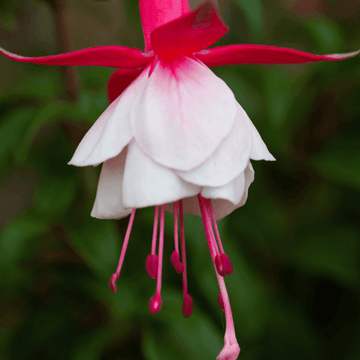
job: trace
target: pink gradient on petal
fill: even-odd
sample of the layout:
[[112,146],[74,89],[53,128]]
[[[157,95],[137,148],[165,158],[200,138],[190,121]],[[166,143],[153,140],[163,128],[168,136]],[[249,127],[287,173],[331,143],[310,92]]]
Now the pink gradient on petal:
[[228,29],[223,23],[218,14],[216,7],[211,1],[207,1],[194,11],[179,18],[156,29],[152,32],[151,37],[152,47],[156,54],[164,54],[161,56],[171,57],[178,53],[192,54],[192,53],[206,48],[210,46],[226,34]]
[[26,57],[17,55],[0,48],[0,53],[13,60],[20,62],[25,62],[43,65],[88,66],[101,66],[117,68],[127,68],[131,69],[143,67],[151,60],[151,58],[138,49],[121,46],[99,46],[101,47],[96,47],[79,50],[63,54],[38,57]]
[[242,45],[231,45],[211,48],[204,50],[195,54],[197,58],[209,67],[226,65],[247,64],[288,64],[305,63],[321,61],[334,61],[341,60],[353,57],[359,54],[360,50],[355,52],[340,54],[320,55],[316,55],[292,49],[272,46],[260,45]]
[[139,0],[140,13],[144,36],[145,42],[145,50],[148,51],[152,50],[150,37],[152,32],[157,28],[173,20],[178,18],[187,13],[190,12],[189,0]]
[[229,133],[234,123],[236,115],[236,101],[233,93],[223,80],[217,77],[205,66],[190,58],[184,56],[170,64],[166,63],[160,59],[141,94],[137,99],[132,112],[132,126],[135,138],[141,149],[151,158],[158,163],[168,168],[186,171],[193,169],[206,160],[220,144]]

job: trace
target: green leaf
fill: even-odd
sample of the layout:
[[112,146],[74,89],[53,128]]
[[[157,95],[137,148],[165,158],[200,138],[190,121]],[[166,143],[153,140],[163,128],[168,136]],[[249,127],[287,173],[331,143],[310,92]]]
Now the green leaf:
[[358,263],[358,252],[360,244],[358,240],[358,235],[356,231],[346,227],[340,227],[332,226],[321,229],[317,228],[312,230],[311,234],[301,234],[297,244],[288,255],[288,259],[290,263],[303,270],[321,276],[326,276],[332,279],[336,279],[341,284],[346,283],[350,285],[357,285],[360,278]]
[[100,220],[89,218],[82,220],[78,227],[70,229],[70,241],[79,254],[83,259],[97,275],[103,278],[109,278],[116,269],[117,262],[120,252],[119,235],[115,225],[115,222],[107,220]]
[[36,200],[34,206],[35,210],[45,218],[52,218],[56,216],[64,215],[71,205],[76,195],[78,187],[77,179],[69,176],[51,176],[47,173],[40,183],[36,196]]
[[8,115],[2,118],[0,126],[1,141],[0,142],[0,169],[6,165],[7,161],[9,155],[15,155],[20,147],[21,148],[23,140],[23,135],[31,119],[37,110],[29,108],[31,109],[18,109],[9,113]]
[[99,360],[101,357],[104,348],[113,335],[109,330],[99,330],[101,331],[96,331],[82,336],[80,340],[77,345],[74,355],[72,358],[74,360]]
[[52,123],[56,122],[63,118],[72,118],[77,115],[75,111],[74,105],[64,102],[51,102],[37,111],[32,118],[27,124],[27,128],[23,134],[23,138],[21,139],[21,143],[16,152],[16,158],[18,162],[24,162],[27,158],[30,152],[30,148],[34,141],[36,136],[40,131],[43,128],[48,126]]
[[320,175],[329,180],[337,182],[345,186],[356,189],[360,189],[360,166],[359,168],[360,158],[359,143],[357,138],[344,137],[329,144],[323,151],[323,152],[312,160],[312,165],[320,174]]
[[314,39],[317,43],[317,48],[319,52],[324,53],[339,52],[343,47],[343,37],[341,33],[339,28],[336,23],[324,17],[313,17],[305,23],[310,32]]
[[48,222],[35,214],[29,213],[17,219],[2,231],[0,238],[1,254],[1,264],[6,267],[13,266],[21,260],[26,254],[27,244],[43,234],[48,230]]
[[257,38],[262,31],[264,24],[264,13],[263,6],[261,0],[233,0],[240,8],[243,12],[246,19],[250,27],[251,32],[254,38]]
[[202,359],[214,359],[223,347],[222,336],[220,332],[199,308],[196,304],[193,313],[189,318],[185,319],[181,312],[182,298],[179,293],[163,291],[163,303],[167,305],[159,315],[157,319],[162,321],[150,326],[145,333],[143,341],[143,348],[147,360],[180,360],[187,359],[191,360]]

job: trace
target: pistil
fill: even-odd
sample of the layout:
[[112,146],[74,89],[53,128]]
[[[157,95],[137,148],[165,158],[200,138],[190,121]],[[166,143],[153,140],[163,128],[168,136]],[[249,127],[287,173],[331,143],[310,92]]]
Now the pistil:
[[202,217],[210,253],[213,263],[216,275],[220,290],[218,300],[221,307],[225,312],[226,328],[224,339],[224,346],[217,358],[217,360],[236,360],[240,352],[240,348],[237,342],[231,309],[228,295],[224,279],[218,272],[215,259],[216,256],[215,245],[213,240],[214,236],[209,213],[209,206],[207,206],[206,201],[199,193],[198,198]]

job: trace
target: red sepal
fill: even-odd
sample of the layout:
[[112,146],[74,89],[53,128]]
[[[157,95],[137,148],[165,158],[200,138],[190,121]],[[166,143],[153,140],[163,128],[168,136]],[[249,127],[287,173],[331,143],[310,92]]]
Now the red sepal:
[[220,18],[216,8],[212,2],[208,1],[195,10],[154,30],[151,34],[151,42],[153,50],[158,54],[164,54],[179,53],[188,54],[205,49],[214,43],[226,34],[228,30]]
[[43,65],[63,65],[67,66],[71,65],[76,66],[101,66],[119,68],[124,68],[135,69],[143,67],[152,59],[153,54],[149,53],[143,53],[141,50],[122,46],[101,46],[99,47],[94,47],[58,55],[38,57],[26,57],[14,54],[0,48],[0,53],[13,60],[20,62],[26,62]]
[[358,55],[360,51],[350,53],[323,55],[316,55],[292,49],[272,46],[260,45],[229,45],[207,49],[195,54],[197,58],[209,67],[214,66],[245,64],[288,64],[305,63],[321,61],[334,61],[346,59]]

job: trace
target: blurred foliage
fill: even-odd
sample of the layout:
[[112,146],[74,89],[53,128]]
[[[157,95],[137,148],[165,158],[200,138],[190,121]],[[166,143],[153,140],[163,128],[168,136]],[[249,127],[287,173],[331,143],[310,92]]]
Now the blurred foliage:
[[[1,248],[0,275],[0,359],[5,360],[29,359],[120,360],[214,359],[222,345],[224,317],[217,303],[218,290],[200,219],[187,216],[185,220],[189,269],[189,291],[195,302],[194,314],[187,320],[181,314],[181,281],[167,260],[172,250],[172,215],[167,215],[163,294],[163,309],[155,316],[148,313],[148,302],[155,290],[155,285],[146,274],[143,264],[150,249],[153,209],[138,211],[117,293],[113,295],[108,288],[108,280],[115,269],[127,221],[101,221],[90,217],[99,172],[98,168],[74,168],[66,165],[82,136],[106,107],[106,82],[113,69],[93,68],[78,68],[81,81],[77,102],[69,102],[64,99],[64,76],[60,68],[18,64],[2,58],[0,93],[0,204]],[[360,248],[360,61],[359,57],[342,62],[279,66],[252,65],[215,68],[215,73],[226,81],[255,124],[276,159],[276,163],[255,163],[256,180],[251,187],[247,204],[219,223],[224,245],[234,264],[235,272],[226,279],[243,360],[291,359],[298,360],[340,359],[355,360],[360,359]],[[360,48],[360,2],[355,0],[321,1],[267,1],[223,0],[218,3],[231,30],[218,44],[260,42],[264,44],[291,47],[315,53],[349,52]],[[7,40],[9,50],[31,55],[52,54],[55,39],[38,43],[32,48],[26,47],[27,32],[22,24],[27,23],[30,28],[38,25],[30,21],[36,12],[28,0],[7,0],[0,3],[0,42]],[[117,44],[134,46],[143,43],[136,0],[117,0],[128,29],[115,40]],[[68,1],[66,6],[75,10],[95,3],[94,13],[117,2]],[[87,25],[84,17],[72,15],[80,24],[75,30],[86,36]],[[106,22],[105,18],[99,25],[99,33]],[[17,33],[13,24],[20,24]]]

